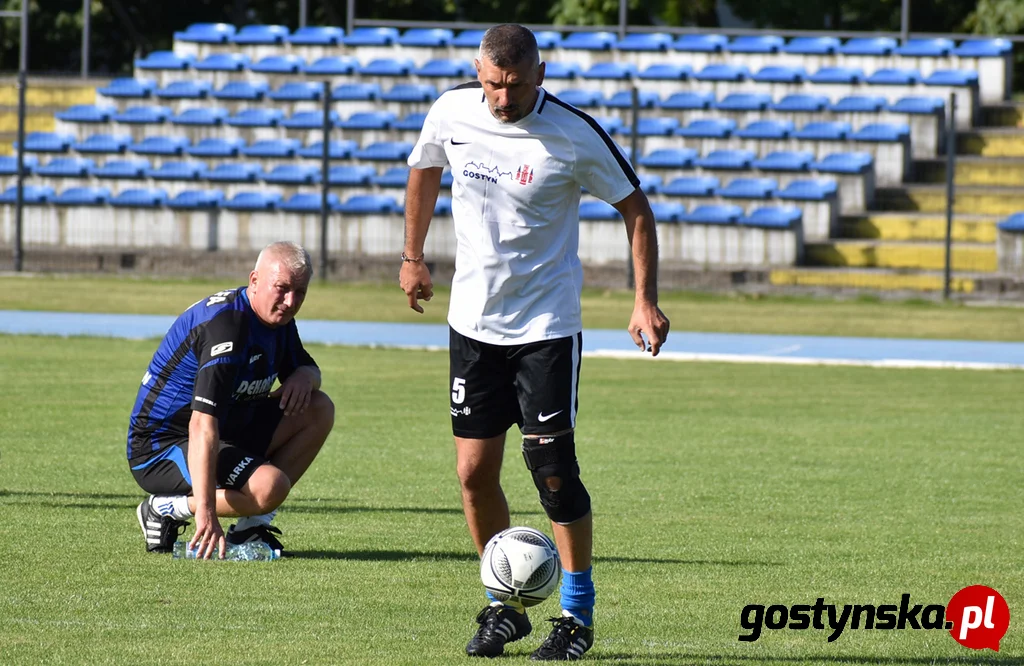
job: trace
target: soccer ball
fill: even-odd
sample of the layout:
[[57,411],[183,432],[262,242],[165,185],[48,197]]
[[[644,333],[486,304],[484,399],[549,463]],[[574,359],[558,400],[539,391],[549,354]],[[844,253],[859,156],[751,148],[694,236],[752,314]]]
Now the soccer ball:
[[554,543],[543,532],[527,527],[511,527],[492,537],[485,547],[481,561],[481,581],[495,600],[520,604],[525,607],[537,605],[551,595],[558,584],[561,570],[559,557]]

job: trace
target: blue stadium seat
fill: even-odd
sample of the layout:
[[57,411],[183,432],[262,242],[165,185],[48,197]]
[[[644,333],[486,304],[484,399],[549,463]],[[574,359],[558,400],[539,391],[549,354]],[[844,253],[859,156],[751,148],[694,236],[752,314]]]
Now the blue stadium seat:
[[263,180],[268,183],[287,185],[312,185],[320,182],[321,177],[319,166],[308,164],[287,164],[276,166],[269,172],[264,175]]
[[798,37],[790,40],[787,44],[782,46],[781,51],[787,53],[806,55],[830,55],[835,53],[838,49],[840,45],[839,39],[832,37]]
[[688,64],[672,63],[653,63],[637,74],[637,78],[643,80],[682,81],[688,79],[692,73],[692,69]]
[[792,134],[793,138],[801,140],[818,141],[838,141],[845,140],[851,129],[850,124],[846,122],[834,121],[820,121],[808,123]]
[[435,217],[446,217],[451,215],[452,209],[452,202],[450,197],[438,197],[435,204],[433,215]]
[[756,159],[751,163],[754,168],[762,171],[807,172],[815,158],[813,153],[806,151],[775,151],[760,159]]
[[407,30],[397,39],[397,43],[402,46],[412,47],[433,48],[438,48],[448,46],[454,38],[453,31],[449,29],[434,28],[432,29],[411,29]]
[[777,191],[777,197],[784,200],[819,201],[824,201],[837,195],[837,185],[835,180],[826,178],[813,178],[792,181],[784,189]]
[[346,130],[385,130],[390,128],[397,118],[395,113],[387,111],[370,111],[354,113],[344,120],[338,122],[337,127]]
[[757,35],[755,36],[742,36],[736,37],[731,41],[725,45],[725,50],[734,53],[749,53],[753,54],[758,53],[765,54],[778,52],[785,42],[783,38],[772,35]]
[[997,224],[997,228],[1002,231],[1015,233],[1020,232],[1024,232],[1024,213],[1016,213],[1009,216]]
[[744,65],[737,65],[722,63],[713,63],[707,65],[698,72],[693,75],[695,79],[702,81],[714,81],[739,82],[744,80],[750,76],[749,68]]
[[52,200],[55,205],[69,206],[96,206],[105,205],[110,197],[110,192],[109,188],[103,187],[73,187],[64,190]]
[[582,73],[583,78],[597,80],[627,80],[632,78],[636,73],[636,66],[630,63],[618,62],[600,62],[594,64]]
[[733,149],[714,150],[705,156],[695,159],[693,163],[703,169],[745,171],[750,169],[753,161],[756,157],[755,153],[749,150]]
[[587,50],[592,51],[602,51],[611,50],[615,45],[617,41],[617,37],[614,33],[602,31],[589,32],[589,31],[571,33],[561,40],[560,48],[565,49]]
[[237,45],[279,45],[283,44],[289,35],[289,31],[287,27],[280,25],[245,25],[232,36],[232,42]]
[[715,103],[715,99],[714,94],[708,91],[682,91],[671,94],[668,98],[661,101],[661,108],[666,109],[689,110],[705,110],[711,108]]
[[618,211],[611,205],[602,200],[588,200],[580,203],[579,208],[579,219],[589,221],[615,221],[623,219]]
[[173,37],[175,41],[211,44],[226,44],[236,32],[236,27],[230,24],[222,23],[196,23],[188,26],[185,31],[174,32]]
[[772,110],[784,112],[809,113],[815,113],[820,112],[828,106],[829,102],[829,98],[823,95],[807,94],[791,94],[784,97],[771,105]]
[[125,109],[123,112],[112,115],[111,118],[114,122],[128,124],[159,124],[165,122],[170,116],[172,112],[167,106],[133,106]]
[[160,167],[147,170],[146,177],[158,180],[198,180],[204,178],[207,171],[206,165],[204,163],[192,161],[168,161],[163,163]]
[[417,132],[421,131],[427,114],[423,112],[413,112],[400,119],[393,123],[392,128],[401,131],[413,131]]
[[801,82],[806,78],[807,73],[803,66],[775,65],[761,68],[758,72],[752,75],[751,79],[756,82],[765,83],[783,83],[796,84]]
[[717,189],[716,194],[724,198],[733,199],[768,199],[773,196],[778,186],[777,181],[770,178],[738,178],[731,181],[726,185]]
[[886,106],[889,111],[900,113],[927,115],[935,114],[941,112],[945,107],[945,103],[942,98],[934,97],[906,97]]
[[764,93],[730,93],[716,103],[715,108],[720,110],[753,112],[766,110],[772,101],[771,95]]
[[145,178],[146,173],[150,168],[150,161],[144,158],[133,158],[107,161],[104,165],[93,170],[92,175],[97,178],[110,179],[140,179]]
[[273,192],[239,192],[222,204],[223,208],[234,211],[272,211],[276,209],[282,198],[280,194]]
[[107,97],[144,99],[151,96],[156,86],[155,81],[148,79],[118,78],[111,81],[109,85],[105,87],[97,88],[97,93]]
[[660,191],[662,195],[688,197],[703,197],[712,196],[714,192],[719,186],[720,182],[718,178],[710,176],[688,176],[677,178],[662,186]]
[[407,59],[403,60],[388,58],[379,58],[371,61],[365,65],[359,66],[358,70],[359,76],[408,77],[415,65],[412,60]]
[[663,180],[662,176],[655,174],[644,174],[639,176],[640,183],[639,187],[644,193],[649,195],[658,193],[663,184]]
[[945,38],[935,38],[933,39],[910,39],[904,44],[895,49],[896,55],[911,57],[928,57],[935,58],[948,56],[951,53],[955,46],[954,42]]
[[673,40],[673,36],[666,33],[634,33],[626,35],[624,38],[616,41],[615,46],[619,51],[633,52],[637,51],[650,52],[655,51],[660,52],[664,52],[671,48]]
[[845,97],[834,103],[829,106],[830,111],[837,113],[877,113],[886,106],[886,98],[879,96],[854,95]]
[[1000,38],[993,39],[974,39],[963,41],[953,50],[953,54],[960,57],[974,58],[981,57],[999,57],[1012,52],[1012,45],[1008,40]]
[[274,108],[251,108],[244,109],[233,115],[228,117],[225,121],[227,125],[238,127],[276,127],[284,118],[284,114],[282,110]]
[[[670,136],[679,126],[679,122],[677,118],[671,117],[640,117],[637,123],[637,136]],[[625,122],[619,130],[621,134],[628,136],[632,134],[632,125]]]
[[213,209],[218,208],[224,200],[224,195],[222,191],[218,189],[211,190],[187,190],[180,192],[175,196],[166,202],[167,207],[174,209],[194,210]]
[[264,174],[260,165],[253,163],[221,163],[206,173],[206,179],[215,182],[244,183],[256,182],[262,179]]
[[867,77],[866,83],[873,85],[903,85],[910,86],[916,84],[920,79],[920,73],[916,70],[892,68],[884,68],[875,71]]
[[696,150],[689,148],[659,148],[644,156],[639,159],[638,163],[646,168],[677,169],[686,169],[691,168],[698,154]]
[[431,78],[442,77],[452,78],[463,77],[473,77],[475,74],[475,69],[472,63],[462,60],[440,59],[434,59],[413,70],[413,74],[419,77],[427,77]]
[[850,39],[839,47],[838,53],[845,55],[880,56],[890,55],[897,46],[896,42],[893,38],[879,37],[874,38],[858,38]]
[[722,35],[710,34],[694,34],[690,35],[682,35],[673,42],[672,47],[674,51],[687,52],[716,53],[722,51],[728,42],[728,38]]
[[345,84],[332,88],[331,95],[332,100],[339,101],[371,101],[380,98],[382,93],[380,85],[376,83],[352,83]]
[[388,46],[392,45],[399,35],[398,29],[390,27],[361,27],[353,29],[351,33],[345,36],[342,41],[345,46]]
[[307,26],[298,29],[286,38],[291,45],[308,46],[339,46],[342,42],[344,35],[343,29],[339,27],[329,26]]
[[[319,129],[323,127],[323,113],[321,109],[314,111],[301,111],[294,113],[291,117],[284,119],[280,122],[280,126],[287,129],[300,130]],[[338,112],[332,109],[328,115],[328,122],[330,127],[337,127],[340,120]]]
[[545,70],[545,79],[564,80],[573,80],[577,78],[581,75],[581,68],[576,62],[551,61],[546,63]]
[[375,167],[368,165],[342,165],[329,168],[328,176],[328,184],[347,187],[370,186],[373,178],[377,175]]
[[853,67],[823,67],[812,74],[808,75],[807,81],[817,84],[843,84],[852,85],[861,82],[864,77],[864,73],[862,69]]
[[250,64],[250,60],[248,56],[238,53],[213,53],[202,60],[194,64],[194,69],[201,71],[240,72],[245,70]]
[[137,154],[166,156],[175,155],[181,155],[190,145],[189,139],[185,137],[175,136],[147,136],[141,141],[133,142],[129,147],[130,151]]
[[379,215],[390,214],[394,212],[398,209],[398,205],[396,201],[393,197],[384,195],[355,195],[350,197],[343,203],[338,205],[336,209],[337,211],[347,215]]
[[[633,103],[631,90],[624,90],[616,93],[606,100],[604,105],[609,108],[632,108]],[[637,90],[638,103],[638,107],[642,109],[650,109],[658,107],[660,102],[659,95],[655,92],[651,91]]]
[[74,105],[63,111],[56,113],[55,117],[60,120],[67,122],[82,123],[104,123],[109,122],[113,114],[117,113],[117,108],[109,105]]
[[[277,209],[283,211],[297,213],[316,213],[321,211],[322,197],[322,193],[295,193],[287,200],[278,204]],[[340,202],[338,196],[333,193],[328,193],[327,198],[327,208],[328,212],[332,211]]]
[[380,100],[387,102],[410,103],[425,103],[433,101],[438,95],[436,87],[431,84],[420,84],[401,83],[393,85],[387,92],[380,94]]
[[[30,132],[26,135],[24,152],[66,153],[75,140],[72,135],[53,132]],[[15,151],[19,150],[19,143],[15,140],[13,147]]]
[[848,152],[846,153],[834,153],[826,155],[823,159],[816,162],[811,165],[813,169],[821,173],[850,174],[862,174],[872,169],[873,159],[871,153],[857,152]]
[[268,91],[269,87],[267,83],[263,82],[233,81],[227,83],[220,89],[212,92],[212,97],[216,99],[246,101],[261,101]]
[[675,202],[652,202],[651,207],[655,220],[659,222],[676,223],[680,222],[683,216],[686,212],[686,208],[682,204]]
[[376,142],[354,152],[353,157],[358,160],[373,161],[405,161],[411,152],[413,144],[406,142]]
[[164,189],[156,188],[136,188],[122,191],[117,195],[110,198],[108,202],[111,206],[118,207],[147,208],[158,208],[165,204],[167,200],[167,195]]
[[346,76],[355,73],[359,66],[358,60],[350,56],[326,56],[318,59],[305,67],[305,72],[307,76]]
[[195,60],[192,56],[179,56],[171,51],[154,51],[144,58],[135,60],[135,68],[143,70],[185,70],[189,68]]
[[871,142],[896,142],[909,139],[910,133],[909,125],[903,124],[881,123],[873,123],[864,126],[852,133],[849,137],[852,141]]
[[395,167],[387,169],[383,174],[373,176],[371,179],[372,184],[381,188],[405,188],[408,181],[409,171],[409,167]]
[[769,206],[757,208],[748,215],[741,216],[735,221],[742,226],[771,229],[786,229],[790,228],[802,220],[802,211],[799,207],[791,206]]
[[[18,156],[0,156],[0,176],[11,176],[17,174],[17,166]],[[27,154],[22,157],[23,163],[23,174],[30,175],[39,162],[37,156]]]
[[76,157],[53,158],[47,164],[36,167],[34,171],[36,175],[47,177],[62,178],[87,178],[90,174],[95,165],[95,161],[90,158]]
[[543,50],[559,47],[563,39],[562,34],[557,31],[547,30],[545,31],[536,31],[534,34],[538,45],[538,49]]
[[599,116],[593,116],[594,121],[606,132],[610,135],[613,135],[621,131],[623,124],[622,119],[617,117]]
[[676,135],[690,138],[728,138],[736,128],[736,122],[730,119],[716,118],[705,118],[691,121],[687,126],[679,128],[675,132]]
[[324,87],[322,82],[314,81],[295,81],[285,83],[278,88],[269,93],[269,97],[276,101],[288,101],[292,102],[303,101],[319,101],[322,96]]
[[462,30],[452,41],[452,46],[459,48],[478,48],[481,42],[485,32],[484,30]]
[[453,176],[450,170],[446,170],[442,172],[441,183],[441,189],[451,189],[453,182]]
[[270,158],[282,159],[294,157],[301,146],[299,139],[267,139],[257,141],[248,146],[242,147],[240,151],[242,155],[249,157]]
[[193,107],[186,110],[170,119],[171,124],[181,125],[202,126],[217,126],[222,124],[228,116],[228,110],[223,108],[215,107]]
[[[22,190],[22,200],[27,205],[42,205],[52,202],[56,195],[52,186],[23,185]],[[7,204],[15,204],[17,199],[17,186],[15,185],[6,189],[0,197],[0,203]]]
[[978,73],[974,71],[964,70],[936,70],[920,81],[927,86],[976,86],[978,83]]
[[743,208],[734,204],[708,204],[695,207],[693,210],[682,215],[681,219],[685,222],[703,224],[720,224],[724,225],[735,224],[743,214]]
[[567,89],[559,92],[556,98],[562,101],[578,108],[589,108],[603,106],[605,102],[603,94],[598,90],[574,89]]
[[298,74],[303,72],[306,64],[304,59],[295,55],[287,54],[285,55],[270,55],[263,58],[257,62],[250,64],[250,70],[257,73],[276,74]]
[[[331,140],[328,145],[329,159],[336,160],[349,159],[354,151],[358,149],[358,144],[352,140],[337,141]],[[318,141],[298,149],[297,153],[300,157],[322,159],[323,141]]]
[[194,145],[185,150],[190,156],[197,157],[215,157],[219,158],[234,157],[238,155],[242,147],[245,146],[245,141],[239,138],[229,139],[214,137],[202,139]]
[[782,140],[788,137],[794,129],[794,125],[791,121],[779,120],[763,120],[751,122],[743,128],[735,132],[735,136],[745,139],[776,140]]

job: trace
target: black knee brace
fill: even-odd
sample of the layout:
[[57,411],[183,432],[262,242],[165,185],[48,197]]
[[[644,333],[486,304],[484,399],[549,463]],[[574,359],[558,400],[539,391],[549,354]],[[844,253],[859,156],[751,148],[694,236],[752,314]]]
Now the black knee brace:
[[[592,507],[590,497],[579,476],[579,468],[575,454],[574,434],[570,432],[562,435],[523,439],[523,456],[539,493],[541,503],[550,519],[558,524],[569,524],[587,515]],[[558,490],[552,490],[548,485],[548,478],[558,479]]]

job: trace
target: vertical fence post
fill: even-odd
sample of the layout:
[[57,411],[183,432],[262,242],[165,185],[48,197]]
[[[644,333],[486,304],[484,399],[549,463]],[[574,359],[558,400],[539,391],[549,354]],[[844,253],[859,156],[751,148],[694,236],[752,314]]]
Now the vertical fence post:
[[[638,131],[639,119],[639,98],[638,89],[634,83],[631,90],[631,125],[630,162],[635,173],[638,159],[639,145]],[[635,269],[633,259],[632,247],[628,247],[627,272],[627,288],[632,289],[635,287]]]
[[299,5],[299,15],[298,26],[300,29],[306,27],[307,21],[307,0],[300,0]]
[[355,12],[355,0],[347,0],[346,5],[346,19],[345,34],[350,36],[354,28]]
[[628,0],[619,0],[619,10],[618,33],[618,37],[620,40],[624,38],[626,33],[627,18]]
[[330,115],[331,103],[331,85],[330,80],[324,80],[323,92],[322,149],[321,158],[321,195],[320,218],[320,266],[321,280],[326,281],[328,268],[328,228],[330,209],[328,198],[329,190],[330,133],[331,129]]
[[901,45],[905,45],[909,39],[910,25],[910,0],[902,0],[901,11]]
[[83,26],[81,56],[81,76],[83,79],[88,78],[89,74],[90,43],[91,41],[91,0],[83,0]]
[[955,93],[950,93],[949,99],[946,138],[946,222],[945,245],[944,290],[944,299],[949,300],[951,293],[951,264],[953,215],[955,199],[955,191],[954,186],[956,145],[957,143],[955,114],[956,116],[956,100]]
[[25,129],[27,73],[28,41],[28,8],[30,3],[26,0],[22,0],[20,19],[20,45],[18,83],[18,114],[17,137],[18,144],[15,215],[13,267],[17,273],[23,270],[23,228]]

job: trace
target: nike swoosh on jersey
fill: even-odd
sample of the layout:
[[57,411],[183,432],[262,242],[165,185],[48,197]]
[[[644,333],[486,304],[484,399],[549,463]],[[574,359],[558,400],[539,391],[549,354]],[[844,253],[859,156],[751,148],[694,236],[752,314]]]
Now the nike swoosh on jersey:
[[560,410],[550,414],[545,414],[542,412],[538,414],[538,420],[541,422],[545,422],[556,416],[565,410]]
[[472,142],[459,142],[453,139],[450,140],[450,141],[452,145],[466,145]]

